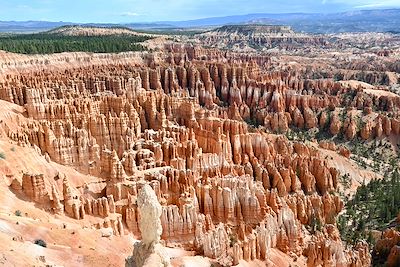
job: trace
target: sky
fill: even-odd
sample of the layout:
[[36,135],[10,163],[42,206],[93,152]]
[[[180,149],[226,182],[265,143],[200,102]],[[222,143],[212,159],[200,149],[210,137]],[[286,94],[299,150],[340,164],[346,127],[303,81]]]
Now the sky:
[[0,0],[0,21],[18,21],[35,20],[86,23],[90,22],[97,23],[116,23],[139,22],[172,21],[188,20],[201,18],[248,14],[253,13],[282,13],[301,12],[314,13],[321,12],[326,13],[366,9],[400,7],[400,0]]

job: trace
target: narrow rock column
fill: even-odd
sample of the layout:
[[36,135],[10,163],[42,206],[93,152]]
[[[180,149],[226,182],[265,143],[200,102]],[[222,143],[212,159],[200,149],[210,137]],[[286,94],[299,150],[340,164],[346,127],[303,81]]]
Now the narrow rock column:
[[162,232],[162,227],[160,217],[162,213],[162,208],[153,189],[147,184],[145,184],[139,193],[137,200],[138,209],[140,214],[139,221],[139,228],[142,236],[142,240],[134,245],[134,248],[132,257],[128,258],[126,262],[126,266],[134,266],[139,267],[146,266],[150,267],[157,266],[164,267],[171,266],[169,257],[166,252],[164,247],[160,244],[160,240]]

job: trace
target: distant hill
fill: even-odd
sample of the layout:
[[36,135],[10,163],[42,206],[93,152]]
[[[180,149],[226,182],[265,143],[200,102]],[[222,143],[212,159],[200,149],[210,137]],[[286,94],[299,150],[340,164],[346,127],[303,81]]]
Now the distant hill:
[[[374,10],[364,10],[336,13],[292,13],[270,14],[266,13],[217,17],[183,21],[166,21],[150,23],[128,23],[120,25],[114,24],[100,24],[90,23],[81,25],[88,26],[103,26],[107,27],[116,26],[122,26],[134,29],[159,29],[182,28],[197,28],[213,26],[214,27],[232,24],[262,24],[285,25],[291,26],[296,31],[300,31],[314,33],[364,32],[400,32],[400,9],[376,9]],[[55,22],[32,21],[22,22],[0,22],[0,32],[35,32],[47,30],[65,25],[78,25],[77,23]]]
[[0,21],[0,32],[15,33],[34,33],[54,30],[60,28],[64,28],[73,26],[78,27],[91,28],[89,27],[104,28],[118,28],[141,29],[164,28],[174,27],[171,25],[155,23],[131,23],[120,25],[122,24],[104,23],[85,23],[85,24],[66,22],[58,22],[36,21]]
[[290,25],[294,30],[313,33],[330,33],[353,32],[400,32],[400,9],[387,9],[385,10],[367,10],[347,12],[328,14],[289,14],[280,16],[276,16],[254,19],[244,22],[251,24],[257,23],[280,24]]
[[0,32],[5,32],[26,33],[30,33],[49,30],[50,29],[62,26],[67,24],[74,25],[74,23],[62,22],[58,22],[36,21],[0,21]]
[[56,28],[46,32],[46,33],[67,36],[99,36],[120,35],[144,35],[141,33],[136,32],[129,28],[123,27],[108,27],[90,26],[70,25],[68,26],[64,26]]
[[179,27],[193,27],[216,26],[231,24],[261,24],[286,25],[290,26],[296,31],[301,31],[313,33],[327,33],[350,32],[400,32],[400,9],[377,9],[375,10],[364,10],[336,13],[306,13],[258,14],[253,14],[233,16],[209,18],[194,20],[174,22],[168,21],[162,23]]

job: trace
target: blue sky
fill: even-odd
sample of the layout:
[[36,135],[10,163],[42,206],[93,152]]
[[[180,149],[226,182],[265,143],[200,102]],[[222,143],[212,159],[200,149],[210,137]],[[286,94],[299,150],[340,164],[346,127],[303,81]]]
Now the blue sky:
[[377,8],[396,7],[400,7],[400,0],[218,0],[97,0],[0,0],[0,20],[40,20],[55,21],[78,22],[137,22],[152,21],[175,20],[185,20],[209,17],[256,13],[276,13],[299,12],[330,12]]

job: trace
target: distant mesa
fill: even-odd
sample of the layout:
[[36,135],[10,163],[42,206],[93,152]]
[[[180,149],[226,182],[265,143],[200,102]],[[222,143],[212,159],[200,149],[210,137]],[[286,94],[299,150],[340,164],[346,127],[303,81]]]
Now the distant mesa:
[[326,41],[325,37],[309,34],[300,33],[293,30],[291,26],[287,25],[250,24],[246,24],[244,25],[228,25],[220,27],[198,35],[197,36],[205,45],[222,49],[227,48],[236,51],[246,52],[265,51],[269,49],[295,49],[303,47],[304,45],[321,47],[325,45]]
[[251,24],[247,25],[229,25],[223,26],[214,30],[216,32],[235,33],[244,34],[242,35],[257,34],[267,34],[274,33],[272,34],[281,33],[290,34],[294,33],[294,32],[290,26],[284,25],[270,25],[254,24]]

